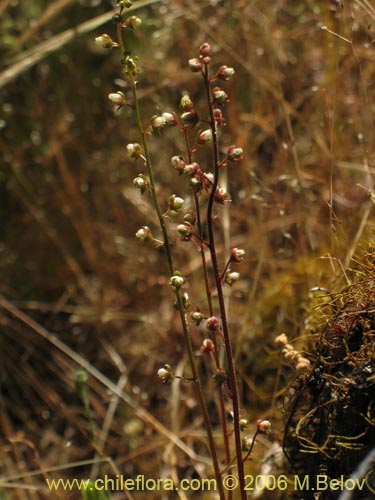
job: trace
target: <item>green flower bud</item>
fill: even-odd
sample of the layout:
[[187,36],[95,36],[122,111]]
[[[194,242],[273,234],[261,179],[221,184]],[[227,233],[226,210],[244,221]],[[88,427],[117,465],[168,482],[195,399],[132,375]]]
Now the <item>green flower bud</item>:
[[129,28],[134,29],[138,28],[142,23],[142,21],[139,17],[135,16],[130,16],[130,17],[126,19],[124,25]]
[[146,190],[149,185],[148,179],[143,174],[139,174],[133,181],[134,186],[140,190],[141,194],[143,194]]
[[141,242],[152,241],[153,239],[153,237],[150,228],[147,226],[143,226],[136,232],[136,236]]
[[138,159],[142,154],[142,150],[141,146],[137,143],[130,143],[126,146],[128,157],[134,159]]
[[176,212],[180,210],[183,207],[184,203],[184,199],[173,194],[173,195],[170,196],[168,201],[169,205],[169,209]]
[[162,368],[159,369],[157,373],[158,377],[162,380],[163,383],[166,383],[172,381],[175,376],[173,371],[170,365],[169,364],[165,364]]
[[183,111],[188,111],[194,108],[193,102],[191,100],[189,95],[183,95],[180,101],[180,106]]

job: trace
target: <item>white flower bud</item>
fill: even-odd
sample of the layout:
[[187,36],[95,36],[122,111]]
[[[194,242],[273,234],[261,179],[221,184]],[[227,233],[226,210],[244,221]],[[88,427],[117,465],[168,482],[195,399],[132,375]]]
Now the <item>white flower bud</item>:
[[229,270],[228,270],[225,276],[225,283],[231,286],[237,281],[239,280],[240,276],[241,275],[237,272],[232,272]]
[[123,92],[119,91],[117,92],[111,93],[108,95],[108,99],[115,105],[119,106],[119,107],[123,106],[126,102],[125,94]]
[[103,34],[100,36],[95,38],[95,44],[102,48],[110,48],[116,46],[118,46],[117,45],[108,34]]
[[207,129],[201,132],[200,133],[198,137],[198,143],[201,144],[207,143],[212,141],[212,131],[211,129]]

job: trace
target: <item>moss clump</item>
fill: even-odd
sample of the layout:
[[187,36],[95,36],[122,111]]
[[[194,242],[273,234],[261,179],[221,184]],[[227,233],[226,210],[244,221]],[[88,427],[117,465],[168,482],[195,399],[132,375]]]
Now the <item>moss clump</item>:
[[[289,417],[285,432],[284,447],[287,455],[296,473],[303,475],[308,474],[312,479],[319,474],[325,474],[332,479],[351,475],[374,447],[375,439],[375,261],[372,247],[360,260],[357,268],[353,273],[353,283],[339,293],[331,296],[326,324],[319,336],[313,355],[314,362],[310,371],[298,377],[292,385],[290,392],[292,396],[289,402]],[[327,491],[322,492],[320,499],[337,499],[341,491]],[[370,494],[368,488],[366,492],[355,492],[355,498],[364,498]],[[310,492],[311,498],[314,498],[314,492]]]

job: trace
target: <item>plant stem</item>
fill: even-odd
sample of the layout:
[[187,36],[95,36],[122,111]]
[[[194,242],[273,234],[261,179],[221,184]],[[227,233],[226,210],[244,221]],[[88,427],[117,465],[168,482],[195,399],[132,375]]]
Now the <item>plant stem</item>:
[[[175,289],[175,294],[177,307],[180,316],[184,339],[188,354],[189,361],[192,372],[192,376],[199,404],[205,424],[209,447],[213,465],[220,500],[225,500],[225,495],[216,447],[213,435],[212,427],[207,407],[201,382],[199,376],[190,335],[184,306],[179,289]],[[145,158],[145,163],[149,178],[151,196],[163,236],[164,248],[168,264],[170,276],[174,274],[174,268],[171,249],[166,225],[158,199],[156,191],[151,158],[148,145],[142,123],[138,97],[134,75],[129,70],[128,75],[130,82],[134,101],[135,115],[137,127],[141,136],[142,145]],[[122,30],[119,24],[117,30],[118,41],[124,58],[128,57],[127,56],[122,37]]]
[[240,489],[241,499],[246,500],[244,466],[242,458],[242,452],[239,409],[239,399],[233,353],[227,319],[221,279],[216,252],[213,215],[213,208],[215,193],[218,186],[219,176],[219,151],[218,146],[217,131],[211,98],[210,84],[208,76],[208,68],[206,64],[203,75],[206,92],[206,97],[210,115],[210,124],[212,133],[213,149],[213,158],[214,178],[209,198],[207,210],[207,217],[209,240],[209,246],[212,264],[219,304],[227,361],[233,411],[233,419],[235,443],[236,459]]
[[[220,386],[218,387],[219,399],[220,419],[224,443],[226,462],[227,466],[231,460],[230,454],[229,437],[227,426],[225,407],[223,388]],[[205,249],[204,245],[200,243],[200,249],[202,264],[202,269],[205,285],[206,294],[210,318],[214,315],[211,293],[209,283]],[[198,195],[194,189],[193,194],[197,219],[198,236],[202,242],[204,238],[202,227],[201,216]],[[217,370],[221,369],[219,355],[218,344],[216,334],[213,335],[213,337],[215,366]],[[187,133],[187,129],[185,126],[183,131],[187,150],[189,163],[191,164],[193,160]],[[231,500],[232,496],[232,492],[228,491],[228,500]]]

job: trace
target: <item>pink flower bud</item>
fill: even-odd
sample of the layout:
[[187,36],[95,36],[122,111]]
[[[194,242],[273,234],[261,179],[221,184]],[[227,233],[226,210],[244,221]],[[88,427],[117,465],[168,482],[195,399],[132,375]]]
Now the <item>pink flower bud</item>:
[[197,58],[193,58],[188,61],[190,68],[192,72],[197,72],[201,71],[202,66],[200,60]]
[[211,339],[205,338],[207,339],[204,339],[200,348],[200,350],[202,353],[209,352],[215,352],[215,349],[213,341]]
[[198,163],[197,162],[193,162],[193,163],[186,165],[185,168],[184,173],[191,175],[195,174],[200,171],[200,167]]
[[228,101],[228,96],[226,92],[220,88],[219,87],[215,87],[212,91],[212,97],[214,102],[218,104],[223,104]]
[[163,114],[162,112],[162,117],[165,119],[166,123],[166,125],[170,126],[174,126],[177,124],[177,120],[175,114],[173,113],[168,112],[164,112]]
[[180,116],[181,120],[185,123],[183,124],[194,126],[199,122],[199,117],[195,109],[191,109],[191,110],[183,112]]
[[136,232],[136,236],[141,242],[152,241],[153,239],[153,237],[150,228],[147,226],[143,226]]
[[243,158],[243,149],[239,147],[233,146],[232,146],[228,148],[227,157],[228,155],[228,160],[234,163],[236,163],[240,162]]
[[207,129],[201,132],[200,133],[198,137],[198,144],[204,144],[212,141],[212,131],[211,129]]
[[206,328],[211,331],[216,331],[220,330],[220,323],[217,317],[213,316],[209,318],[208,317],[206,324]]
[[244,250],[236,247],[232,249],[231,254],[231,260],[232,262],[236,262],[238,263],[243,261],[245,254],[245,250]]
[[267,420],[258,419],[257,426],[258,433],[263,434],[267,434],[271,432],[271,422]]
[[217,124],[217,125],[221,126],[226,125],[226,123],[221,110],[219,108],[215,108],[213,112],[215,121]]
[[157,131],[163,128],[167,123],[165,117],[158,115],[153,115],[150,122],[151,124],[152,129],[155,131]]
[[226,202],[230,201],[230,196],[227,192],[225,188],[222,188],[218,187],[215,193],[214,198],[217,203],[223,204]]
[[231,67],[229,67],[225,65],[224,65],[220,67],[217,73],[218,78],[225,81],[229,80],[235,73],[235,70]]
[[212,50],[212,48],[210,44],[206,42],[202,44],[201,45],[199,49],[200,54],[202,57],[211,56]]

